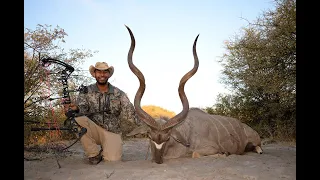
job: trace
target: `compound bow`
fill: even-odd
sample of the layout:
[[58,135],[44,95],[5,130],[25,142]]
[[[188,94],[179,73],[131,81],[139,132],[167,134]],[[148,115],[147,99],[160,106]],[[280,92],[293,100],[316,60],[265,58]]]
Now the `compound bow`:
[[[60,72],[60,76],[59,80],[62,82],[63,88],[63,92],[62,90],[63,96],[61,97],[53,98],[49,98],[50,101],[56,99],[61,99],[62,97],[63,101],[62,104],[69,104],[71,103],[70,92],[75,92],[79,91],[82,93],[87,93],[87,89],[86,87],[82,85],[76,90],[69,90],[68,83],[68,79],[73,71],[74,71],[74,68],[70,65],[66,63],[56,59],[52,58],[42,58],[41,60],[42,66],[46,66],[51,63],[59,64],[65,68]],[[67,149],[73,145],[87,132],[86,128],[80,126],[75,120],[75,114],[76,114],[70,107],[67,112],[65,114],[67,118],[64,122],[64,127],[60,128],[53,127],[47,128],[39,128],[35,127],[31,128],[31,131],[52,130],[67,130],[71,133],[78,133],[79,135],[75,142],[65,148],[61,149],[63,150]]]

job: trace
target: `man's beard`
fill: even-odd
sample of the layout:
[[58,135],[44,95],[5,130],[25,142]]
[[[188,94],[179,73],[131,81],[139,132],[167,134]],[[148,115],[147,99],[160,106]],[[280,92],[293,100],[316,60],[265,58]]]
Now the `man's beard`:
[[96,80],[99,85],[106,85],[108,83],[108,79],[107,79],[103,81],[102,82],[97,79]]

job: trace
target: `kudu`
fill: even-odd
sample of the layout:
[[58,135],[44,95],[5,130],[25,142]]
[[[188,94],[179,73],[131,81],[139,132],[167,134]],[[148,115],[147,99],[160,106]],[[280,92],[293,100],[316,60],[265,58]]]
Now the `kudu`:
[[164,159],[178,158],[197,154],[197,156],[221,154],[225,153],[230,154],[243,154],[246,146],[248,142],[241,122],[237,119],[215,115],[211,115],[197,108],[189,108],[189,103],[186,95],[184,91],[184,87],[186,83],[198,70],[199,62],[196,50],[196,45],[199,35],[197,35],[193,45],[194,67],[181,78],[178,90],[179,96],[183,107],[182,111],[173,117],[167,120],[161,119],[154,119],[142,109],[140,103],[145,90],[145,80],[143,75],[139,69],[133,64],[132,58],[135,46],[135,39],[133,34],[129,27],[127,26],[131,39],[131,45],[128,54],[128,64],[131,70],[139,80],[140,84],[134,99],[134,106],[139,117],[145,124],[135,129],[126,136],[132,136],[140,133],[142,134],[146,133],[150,140],[152,160],[159,164],[162,164]]

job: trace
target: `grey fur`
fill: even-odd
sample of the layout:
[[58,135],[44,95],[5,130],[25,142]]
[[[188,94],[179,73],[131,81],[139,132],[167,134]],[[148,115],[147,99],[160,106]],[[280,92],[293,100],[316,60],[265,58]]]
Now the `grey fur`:
[[[167,159],[183,157],[188,157],[192,155],[192,153],[197,153],[202,156],[220,154],[243,154],[249,141],[251,138],[249,131],[245,131],[245,126],[238,120],[234,118],[216,115],[211,115],[197,108],[190,108],[187,116],[184,121],[173,128],[171,132],[171,136],[179,137],[178,141],[171,137],[164,145],[163,158]],[[152,131],[152,129],[146,125],[142,127],[139,127],[128,134],[129,137],[139,133],[147,133]],[[150,140],[152,154],[155,159],[155,148]],[[162,124],[167,121],[161,119],[157,119],[158,124]],[[190,145],[189,147],[179,142],[185,142]],[[259,142],[253,141],[254,145],[259,145]],[[176,136],[176,132],[181,135]],[[252,128],[250,132],[254,131]]]

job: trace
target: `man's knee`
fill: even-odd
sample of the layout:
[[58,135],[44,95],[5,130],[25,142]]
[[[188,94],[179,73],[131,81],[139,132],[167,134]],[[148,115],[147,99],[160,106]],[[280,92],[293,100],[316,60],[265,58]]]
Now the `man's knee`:
[[75,120],[80,126],[88,128],[89,124],[89,120],[91,120],[86,116],[78,116],[80,117],[75,117]]

